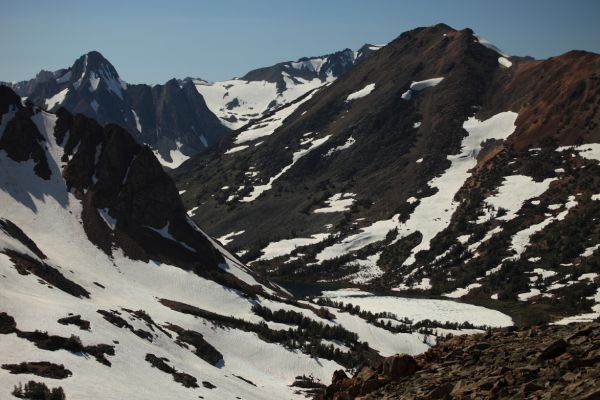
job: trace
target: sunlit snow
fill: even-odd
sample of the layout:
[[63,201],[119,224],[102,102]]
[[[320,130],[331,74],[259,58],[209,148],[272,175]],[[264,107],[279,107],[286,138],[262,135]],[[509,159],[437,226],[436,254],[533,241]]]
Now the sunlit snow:
[[359,90],[348,95],[345,102],[349,102],[366,96],[370,94],[375,88],[375,83],[372,83],[367,85],[363,88]]

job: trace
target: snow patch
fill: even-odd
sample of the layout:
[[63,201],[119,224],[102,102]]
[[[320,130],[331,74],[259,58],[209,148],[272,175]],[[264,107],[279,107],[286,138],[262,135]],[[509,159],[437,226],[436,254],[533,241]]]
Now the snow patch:
[[401,98],[408,101],[412,98],[412,93],[418,91],[431,87],[437,86],[445,77],[439,77],[437,78],[433,78],[421,81],[413,81],[410,86],[408,90],[402,94]]
[[168,167],[172,169],[176,168],[184,162],[190,158],[190,156],[186,155],[181,152],[182,143],[178,141],[176,143],[176,149],[170,149],[170,156],[172,161],[169,161],[163,158],[161,154],[155,149],[152,151],[160,163],[164,166]]
[[356,141],[351,135],[344,144],[330,149],[327,153],[324,154],[324,157],[328,157],[335,153],[339,151],[345,150],[352,146]]
[[235,232],[231,232],[216,239],[224,246],[225,246],[234,240],[233,237],[241,235],[246,231],[244,230],[243,230]]
[[317,233],[308,238],[300,238],[286,239],[271,243],[261,250],[263,254],[258,260],[269,260],[289,254],[298,247],[310,245],[318,243],[324,240],[330,236],[330,234],[324,233]]
[[458,288],[452,292],[445,294],[443,294],[444,297],[453,298],[460,298],[466,295],[473,289],[478,288],[482,286],[480,283],[474,283],[462,288]]
[[377,264],[381,255],[381,252],[368,256],[364,259],[356,259],[347,264],[350,266],[355,266],[359,268],[359,271],[349,275],[347,278],[351,283],[358,284],[366,284],[377,278],[381,277],[384,272],[379,268]]
[[248,145],[242,145],[238,146],[229,149],[223,154],[231,154],[244,150],[250,146]]
[[363,88],[359,90],[348,95],[345,101],[348,102],[361,98],[362,98],[370,94],[375,88],[375,83],[372,83],[367,85]]
[[97,99],[93,99],[91,103],[90,104],[90,105],[94,111],[96,114],[99,108],[99,105],[97,101],[95,100]]
[[141,125],[140,120],[136,112],[132,109],[132,111],[136,125],[136,130],[137,128],[138,132],[142,133],[142,129]]
[[69,89],[68,87],[64,89],[63,89],[53,96],[45,100],[45,104],[47,109],[49,110],[54,109],[57,105],[61,105],[65,99],[68,93]]
[[114,230],[116,226],[116,219],[111,216],[108,209],[106,208],[102,208],[104,209],[97,209],[99,214],[108,227],[112,230]]
[[600,161],[600,143],[590,143],[577,146],[563,146],[556,149],[556,151],[561,152],[567,150],[573,150],[577,152],[580,156],[587,159],[592,160]]
[[[492,219],[496,219],[504,221],[508,221],[516,218],[518,212],[526,201],[539,196],[547,190],[555,178],[548,178],[540,182],[536,182],[530,177],[521,175],[505,176],[502,185],[497,189],[497,193],[485,199],[485,204],[489,207],[484,210],[484,215],[478,217],[477,222],[478,224],[486,222]],[[505,210],[507,214],[497,217],[500,209]]]
[[565,205],[565,211],[563,211],[556,216],[551,216],[540,222],[541,223],[534,224],[518,232],[512,237],[510,249],[516,254],[508,259],[516,260],[520,259],[522,252],[523,254],[530,243],[530,238],[535,234],[543,230],[547,226],[554,222],[563,220],[566,216],[571,208],[575,207],[578,203],[575,201],[574,196],[570,196],[568,201]]
[[344,212],[349,210],[354,202],[356,194],[352,193],[337,193],[326,200],[327,207],[325,207],[314,210],[314,213],[323,213]]
[[498,59],[498,63],[503,66],[507,68],[509,68],[512,66],[512,62],[505,57],[499,57]]
[[152,226],[146,226],[146,228],[153,230],[164,238],[175,242],[179,244],[189,250],[193,252],[196,252],[196,250],[183,242],[178,240],[173,237],[169,231],[170,222],[168,221],[164,227],[159,229],[151,227]]

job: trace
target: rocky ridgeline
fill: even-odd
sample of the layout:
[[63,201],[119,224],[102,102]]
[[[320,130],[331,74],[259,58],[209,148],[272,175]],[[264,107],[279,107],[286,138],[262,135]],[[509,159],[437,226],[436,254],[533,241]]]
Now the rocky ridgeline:
[[450,337],[425,353],[414,358],[407,355],[397,355],[386,358],[378,367],[363,366],[351,379],[341,370],[334,373],[331,385],[325,389],[325,393],[316,397],[321,400],[376,399],[575,399],[585,400],[600,399],[600,320],[593,323],[564,326],[541,326],[518,330],[512,328],[490,331],[479,335]]

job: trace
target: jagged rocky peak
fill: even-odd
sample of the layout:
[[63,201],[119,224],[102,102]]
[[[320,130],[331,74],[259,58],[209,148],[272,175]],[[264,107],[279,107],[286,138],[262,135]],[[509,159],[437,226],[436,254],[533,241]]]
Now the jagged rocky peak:
[[115,67],[98,51],[90,51],[77,59],[70,68],[56,71],[52,73],[44,72],[32,80],[10,85],[29,101],[49,111],[55,111],[63,107],[74,113],[80,113],[92,118],[102,124],[115,123],[125,128],[141,143],[147,144],[152,147],[164,167],[175,168],[191,156],[205,150],[216,143],[229,132],[209,110],[201,95],[191,83],[180,83],[173,78],[164,85],[126,84],[120,77]]
[[70,76],[65,75],[57,80],[64,81],[68,80],[77,91],[85,81],[88,91],[93,91],[97,90],[100,84],[105,85],[105,89],[109,90],[123,100],[123,91],[127,86],[120,78],[118,73],[113,65],[98,51],[91,51],[77,59],[67,74],[70,72]]

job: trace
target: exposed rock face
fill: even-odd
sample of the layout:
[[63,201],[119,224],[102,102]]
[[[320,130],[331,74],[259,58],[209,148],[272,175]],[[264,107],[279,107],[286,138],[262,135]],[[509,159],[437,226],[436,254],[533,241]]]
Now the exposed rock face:
[[391,382],[400,380],[407,377],[414,375],[419,368],[416,360],[411,356],[404,354],[400,354],[385,358],[376,369],[369,366],[364,366],[350,379],[343,370],[336,371],[333,375],[332,384],[325,389],[325,394],[321,397],[317,397],[323,399],[353,399],[358,396],[370,393]]
[[[600,393],[598,386],[600,378],[600,321],[588,324],[575,324],[567,326],[542,326],[519,330],[505,329],[472,336],[460,336],[448,339],[415,358],[407,356],[397,356],[388,358],[376,369],[366,366],[359,370],[353,378],[349,378],[341,371],[337,371],[321,399],[468,399],[533,398],[595,399]],[[403,366],[414,365],[395,377],[390,376],[390,371],[398,371],[390,365]]]
[[179,82],[173,79],[162,85],[128,85],[126,91],[131,100],[131,104],[139,120],[139,130],[137,124],[135,136],[142,142],[149,144],[152,148],[156,149],[163,159],[171,159],[170,151],[173,147],[173,143],[184,154],[192,155],[217,143],[230,132],[208,108],[202,96],[195,88],[192,82]]
[[402,355],[394,356],[386,358],[383,362],[382,369],[383,374],[393,380],[397,380],[404,377],[413,375],[416,371],[418,366],[414,358],[408,355],[404,354]]
[[[51,194],[63,198],[68,190],[82,202],[81,220],[89,240],[111,257],[116,248],[132,259],[146,261],[153,260],[177,266],[213,280],[219,280],[225,285],[255,294],[254,290],[234,276],[227,273],[223,253],[212,244],[209,238],[188,219],[175,185],[166,173],[149,147],[140,144],[123,128],[115,124],[102,125],[81,114],[74,115],[62,107],[54,115],[45,113],[32,104],[23,105],[20,98],[8,88],[0,85],[0,107],[6,111],[3,116],[0,147],[10,159],[19,162],[33,162],[34,173],[46,181],[59,182]],[[10,257],[21,274],[34,274],[47,283],[75,296],[86,297],[90,294],[78,284],[68,279],[56,268],[42,261],[46,257],[18,226],[8,219],[0,219],[0,229],[27,248],[31,255],[9,249],[1,251]],[[51,128],[38,124],[48,124]]]
[[13,317],[4,312],[0,312],[0,334],[8,334],[12,333],[16,331],[16,323]]
[[15,114],[10,121],[5,122],[6,126],[0,140],[0,150],[5,150],[11,159],[18,162],[26,161],[30,159],[34,161],[35,165],[34,169],[37,174],[44,179],[48,179],[50,175],[50,170],[43,146],[43,138],[38,131],[31,119],[32,112],[21,105],[20,99],[14,97],[14,93],[10,94],[7,93],[8,88],[3,87],[0,96],[5,98],[0,107],[8,111],[12,109]]
[[34,79],[11,85],[19,94],[39,106],[50,111],[57,111],[61,106],[73,113],[82,114],[94,119],[102,125],[113,123],[120,125],[129,131],[139,143],[147,144],[157,151],[165,165],[175,167],[185,158],[204,150],[218,142],[229,131],[207,107],[202,96],[198,93],[191,82],[180,85],[174,78],[163,85],[152,86],[143,84],[129,85],[121,80],[114,66],[97,51],[92,51],[82,56],[69,68],[52,72],[42,71]]
[[[187,264],[191,270],[197,262],[214,267],[222,261],[221,255],[209,244],[208,239],[189,224],[175,186],[165,173],[150,149],[137,143],[126,130],[112,123],[103,127],[87,117],[80,115],[73,116],[63,109],[59,113],[55,134],[58,143],[64,146],[67,162],[63,174],[67,185],[81,197],[84,205],[84,224],[89,237],[108,253],[114,244],[122,248],[133,258],[166,257],[178,264]],[[114,226],[110,226],[103,218],[114,218]]]

